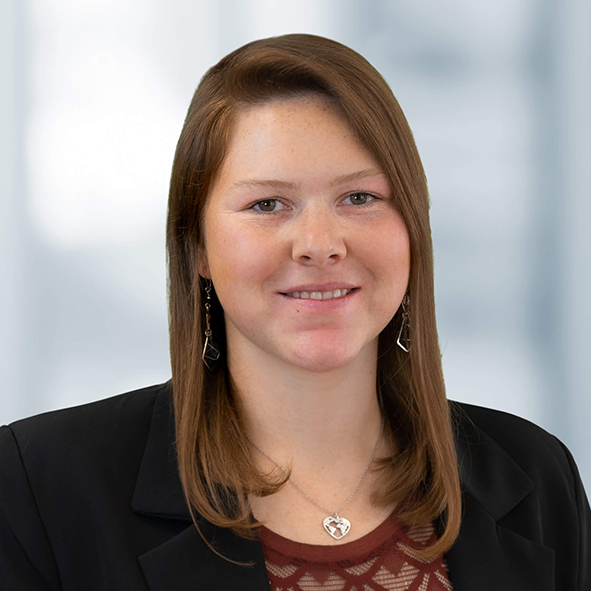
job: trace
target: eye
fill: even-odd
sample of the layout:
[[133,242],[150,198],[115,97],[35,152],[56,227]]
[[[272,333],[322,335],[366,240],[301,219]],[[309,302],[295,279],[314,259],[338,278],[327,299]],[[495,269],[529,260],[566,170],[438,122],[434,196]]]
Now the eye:
[[351,205],[366,205],[370,203],[376,199],[374,196],[368,193],[361,192],[357,192],[350,195],[343,202],[349,201]]
[[[250,210],[251,209],[258,213],[275,213],[275,212],[285,208],[283,203],[276,199],[267,199],[258,202],[251,206]],[[284,207],[277,208],[278,205]]]

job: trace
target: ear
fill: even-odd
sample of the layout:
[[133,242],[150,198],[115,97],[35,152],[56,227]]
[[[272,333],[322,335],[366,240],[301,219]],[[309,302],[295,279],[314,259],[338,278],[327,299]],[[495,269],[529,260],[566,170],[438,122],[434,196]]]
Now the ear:
[[198,258],[198,272],[200,276],[206,279],[211,279],[211,275],[209,271],[209,268],[206,251],[203,245],[199,245],[197,250]]

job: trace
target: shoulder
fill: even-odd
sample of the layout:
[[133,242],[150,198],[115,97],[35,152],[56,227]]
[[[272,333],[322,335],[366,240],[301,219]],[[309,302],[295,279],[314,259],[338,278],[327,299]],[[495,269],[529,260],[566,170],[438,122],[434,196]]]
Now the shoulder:
[[155,401],[158,395],[168,384],[163,384],[140,389],[79,406],[48,412],[20,420],[1,428],[0,445],[8,437],[14,437],[23,456],[30,456],[41,450],[45,456],[53,453],[57,454],[67,451],[68,455],[91,454],[93,450],[100,449],[104,452],[106,448],[116,446],[122,442],[131,443],[134,437],[147,433]]
[[498,444],[507,449],[513,449],[517,447],[536,447],[540,445],[556,450],[561,447],[557,438],[536,424],[524,418],[502,411],[461,402],[450,402],[452,415],[456,428],[461,435],[462,431],[467,432],[474,427],[492,437]]
[[467,442],[471,448],[477,448],[484,444],[483,440],[486,435],[499,446],[521,467],[528,473],[545,465],[552,468],[570,471],[570,454],[562,442],[556,437],[539,426],[526,419],[506,412],[459,402],[451,402],[452,415],[458,440]]
[[[45,413],[18,421],[0,428],[0,475],[22,473],[26,478],[29,486],[41,496],[52,493],[56,497],[78,482],[110,482],[115,486],[122,482],[121,474],[126,471],[133,473],[136,466],[140,465],[149,431],[155,403],[159,400],[158,395],[167,389],[168,383],[134,391],[75,407]],[[5,486],[0,486],[1,492],[8,496],[11,488],[5,480]]]
[[558,438],[530,421],[508,413],[463,403],[452,402],[451,406],[456,436],[456,444],[461,475],[470,493],[483,499],[496,497],[500,498],[513,486],[524,494],[529,490],[532,494],[538,511],[550,510],[558,504],[564,507],[569,506],[584,513],[588,517],[588,504],[577,466],[569,450]]
[[168,384],[141,389],[88,404],[31,417],[0,428],[0,588],[12,588],[16,581],[25,588],[38,588],[39,576],[52,588],[61,588],[58,564],[61,560],[71,570],[90,568],[89,563],[71,557],[85,552],[83,541],[73,544],[72,540],[92,539],[98,549],[100,536],[110,538],[103,543],[112,543],[119,524],[129,520],[131,502],[152,422],[157,406],[169,405]]
[[[591,564],[587,559],[591,550],[591,512],[580,476],[573,458],[566,446],[553,435],[528,420],[504,412],[462,403],[450,402],[455,434],[463,497],[464,514],[458,543],[452,551],[456,569],[471,569],[464,556],[497,551],[500,543],[506,552],[511,551],[515,565],[532,561],[532,557],[538,556],[530,574],[536,569],[540,574],[548,558],[547,549],[553,551],[555,580],[564,582],[564,589],[587,589],[591,580]],[[486,529],[495,522],[495,529]]]

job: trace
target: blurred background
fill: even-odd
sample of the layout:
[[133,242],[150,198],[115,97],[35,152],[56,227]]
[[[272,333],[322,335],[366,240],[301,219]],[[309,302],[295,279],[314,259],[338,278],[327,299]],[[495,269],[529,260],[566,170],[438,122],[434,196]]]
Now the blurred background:
[[429,178],[436,268],[436,297],[448,397],[500,409],[531,419],[562,439],[575,455],[587,488],[591,492],[591,375],[587,361],[591,351],[591,231],[590,167],[591,163],[591,2],[587,0],[296,0],[2,0],[0,7],[0,151],[0,380],[0,424],[56,408],[83,403],[169,379],[164,230],[168,184],[174,149],[191,96],[203,72],[230,51],[252,39],[291,32],[315,33],[341,41],[366,56],[388,80],[412,127]]

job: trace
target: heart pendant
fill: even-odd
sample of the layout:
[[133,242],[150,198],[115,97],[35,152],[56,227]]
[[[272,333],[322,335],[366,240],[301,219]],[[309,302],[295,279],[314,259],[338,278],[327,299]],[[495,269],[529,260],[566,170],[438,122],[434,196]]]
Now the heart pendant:
[[[338,517],[338,515],[330,516],[324,519],[323,524],[326,532],[334,538],[338,540],[342,538],[350,531],[351,525],[347,519]],[[336,533],[340,530],[340,534]]]

